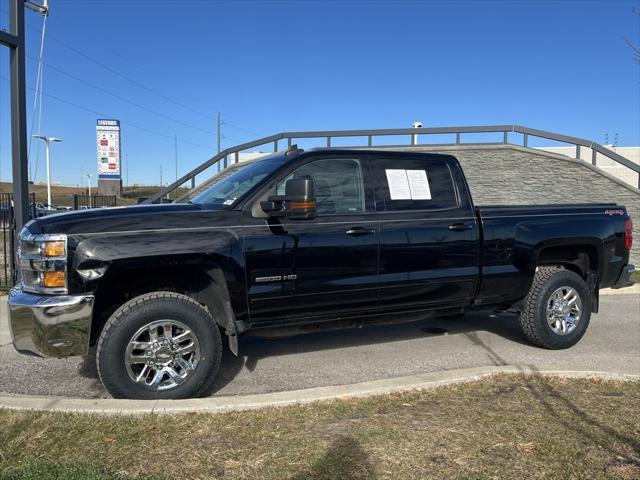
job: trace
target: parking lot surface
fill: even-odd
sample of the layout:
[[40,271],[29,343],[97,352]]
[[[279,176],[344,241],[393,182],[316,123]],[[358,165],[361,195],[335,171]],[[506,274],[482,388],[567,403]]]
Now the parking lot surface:
[[[410,323],[372,326],[279,338],[241,337],[240,356],[236,357],[225,348],[221,370],[216,382],[214,395],[235,395],[249,393],[263,393],[332,385],[341,385],[430,372],[495,365],[517,365],[574,370],[604,371],[629,374],[640,374],[640,296],[635,294],[601,296],[600,314],[592,316],[590,328],[580,343],[568,350],[552,351],[536,348],[526,342],[513,315],[472,312],[459,319],[418,320]],[[43,359],[18,354],[11,345],[7,322],[5,296],[0,307],[0,394],[45,395],[84,398],[109,397],[101,385],[93,361],[76,357],[65,359]]]

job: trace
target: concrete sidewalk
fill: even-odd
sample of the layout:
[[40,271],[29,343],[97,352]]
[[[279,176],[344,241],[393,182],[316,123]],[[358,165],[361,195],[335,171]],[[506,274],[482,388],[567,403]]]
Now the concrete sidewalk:
[[348,398],[362,398],[372,396],[419,389],[430,389],[457,383],[475,381],[495,374],[521,374],[541,376],[557,376],[571,378],[598,378],[621,381],[639,381],[640,375],[623,375],[611,372],[569,371],[507,365],[422,374],[413,376],[366,382],[350,385],[311,388],[302,390],[251,395],[224,397],[215,397],[181,400],[126,400],[104,399],[95,400],[46,397],[16,397],[0,396],[0,407],[9,409],[111,415],[168,414],[189,413],[219,413],[285,406]]

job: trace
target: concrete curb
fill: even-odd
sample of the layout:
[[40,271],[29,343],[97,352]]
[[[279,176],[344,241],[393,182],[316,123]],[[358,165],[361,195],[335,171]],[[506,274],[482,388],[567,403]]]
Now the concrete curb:
[[640,375],[623,374],[612,372],[562,370],[553,368],[541,369],[531,366],[507,365],[428,373],[418,375],[373,381],[341,386],[318,387],[294,391],[236,396],[224,396],[182,400],[127,400],[105,399],[73,399],[56,397],[0,396],[0,409],[117,415],[196,413],[218,413],[303,404],[321,401],[349,398],[359,398],[420,389],[431,389],[440,386],[479,380],[492,375],[508,373],[576,378],[599,378],[623,381],[640,381]]

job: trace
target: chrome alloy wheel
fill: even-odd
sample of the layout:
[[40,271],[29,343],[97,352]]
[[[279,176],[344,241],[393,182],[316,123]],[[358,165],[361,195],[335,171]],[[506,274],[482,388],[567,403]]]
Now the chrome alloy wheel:
[[129,340],[125,353],[125,365],[130,378],[135,382],[154,391],[160,391],[172,389],[184,383],[195,370],[201,358],[200,346],[196,335],[184,324],[178,321],[166,319],[152,322],[139,329]]
[[547,321],[549,326],[553,332],[559,335],[567,335],[574,331],[581,317],[582,309],[582,305],[580,297],[576,290],[571,287],[564,286],[552,292],[547,305]]

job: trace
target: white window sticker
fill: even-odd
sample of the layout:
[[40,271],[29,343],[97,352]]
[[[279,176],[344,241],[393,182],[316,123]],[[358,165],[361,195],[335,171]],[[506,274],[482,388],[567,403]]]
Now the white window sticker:
[[385,169],[391,200],[432,200],[427,174],[425,170]]
[[386,169],[385,172],[386,172],[391,200],[411,200],[411,191],[405,169]]
[[414,200],[431,200],[431,195],[430,188],[426,172],[425,170],[407,170],[406,172],[411,192],[411,198]]

